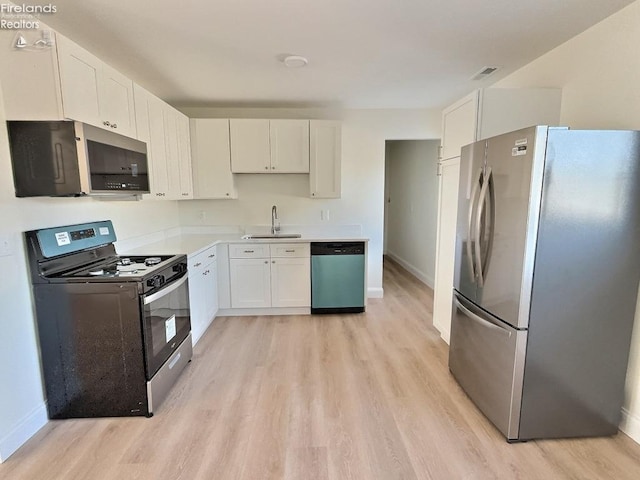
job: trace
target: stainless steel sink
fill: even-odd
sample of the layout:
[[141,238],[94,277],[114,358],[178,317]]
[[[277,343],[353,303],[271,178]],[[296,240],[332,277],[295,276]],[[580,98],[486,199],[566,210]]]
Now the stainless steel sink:
[[293,233],[280,233],[272,234],[266,233],[268,234],[249,234],[242,237],[244,239],[275,239],[284,238],[282,239],[291,238],[301,238],[301,234]]

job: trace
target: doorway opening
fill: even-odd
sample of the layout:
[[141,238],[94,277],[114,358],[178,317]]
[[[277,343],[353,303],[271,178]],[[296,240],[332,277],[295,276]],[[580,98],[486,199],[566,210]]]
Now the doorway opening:
[[434,284],[435,268],[438,192],[438,151],[440,144],[440,139],[427,140],[386,140],[385,148],[384,227],[383,250],[384,258],[393,260],[421,281],[433,289]]

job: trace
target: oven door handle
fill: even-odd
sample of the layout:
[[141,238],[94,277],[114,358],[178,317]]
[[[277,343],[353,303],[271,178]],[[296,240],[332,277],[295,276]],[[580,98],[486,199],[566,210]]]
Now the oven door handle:
[[163,288],[159,291],[155,293],[148,296],[144,296],[144,305],[147,305],[167,295],[177,289],[181,286],[186,282],[188,278],[187,273],[179,280],[174,282]]

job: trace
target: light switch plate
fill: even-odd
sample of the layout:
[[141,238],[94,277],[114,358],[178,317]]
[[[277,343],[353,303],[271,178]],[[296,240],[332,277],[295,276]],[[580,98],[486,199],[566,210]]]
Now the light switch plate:
[[10,235],[6,234],[0,234],[0,256],[7,256],[12,254],[12,248],[10,239]]

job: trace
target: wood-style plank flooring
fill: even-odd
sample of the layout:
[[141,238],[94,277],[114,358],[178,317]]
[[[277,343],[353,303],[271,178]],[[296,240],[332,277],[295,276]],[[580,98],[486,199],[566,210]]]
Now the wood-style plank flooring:
[[195,349],[194,358],[154,418],[123,418],[52,421],[0,467],[0,479],[79,479],[222,480],[297,479],[311,480],[384,479],[640,479],[640,446],[621,433],[614,437],[574,440],[538,441],[512,445],[482,416],[453,380],[447,368],[447,347],[431,324],[432,292],[396,264],[385,259],[384,299],[370,301],[366,314],[337,316],[225,317],[216,319]]

